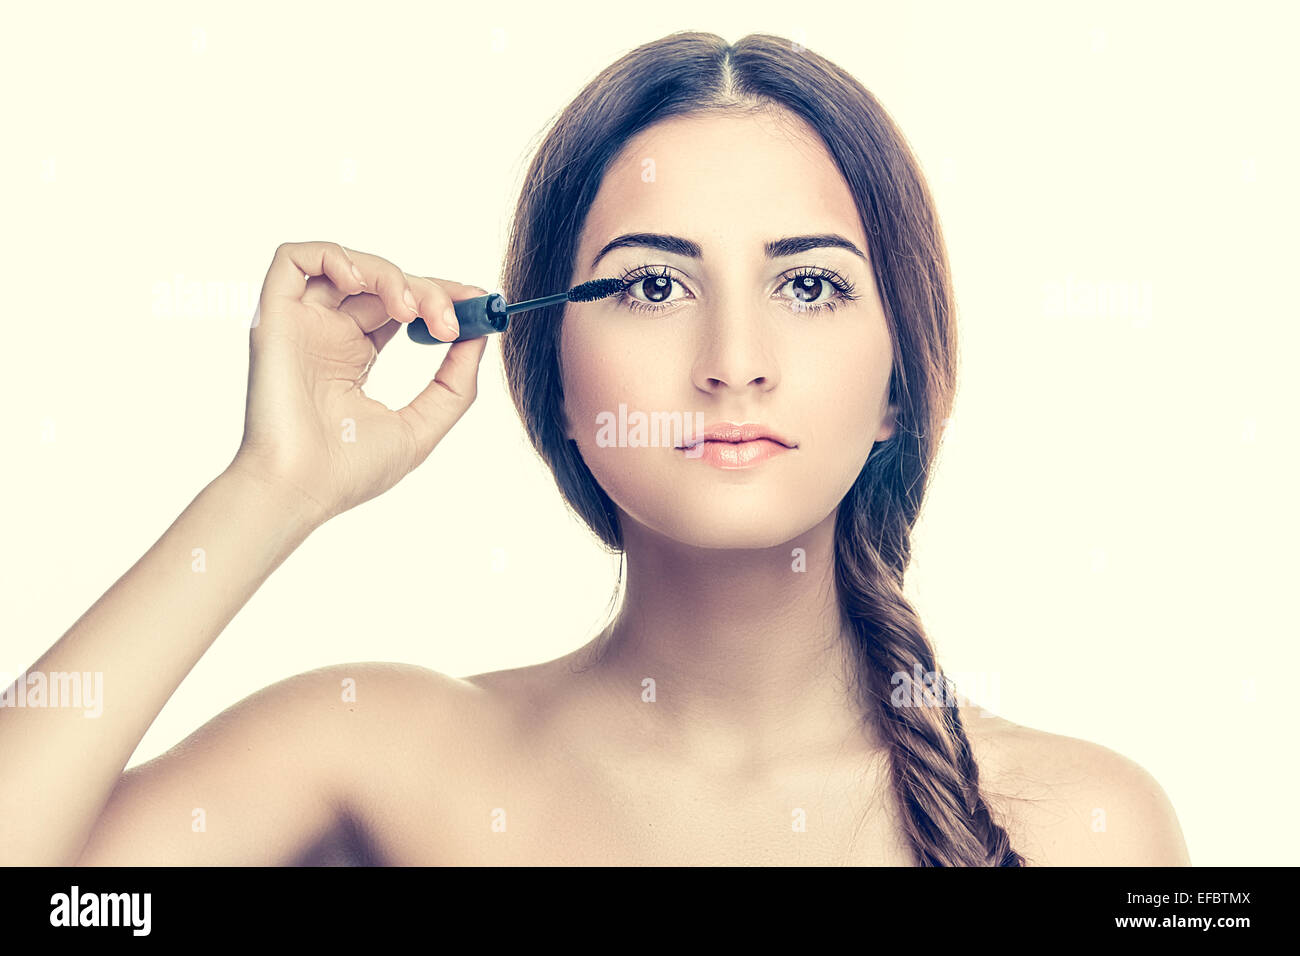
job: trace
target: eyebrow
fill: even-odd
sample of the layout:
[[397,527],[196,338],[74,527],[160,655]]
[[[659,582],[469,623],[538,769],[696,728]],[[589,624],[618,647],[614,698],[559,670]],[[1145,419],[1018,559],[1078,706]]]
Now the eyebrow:
[[[635,247],[650,248],[689,258],[698,259],[702,257],[702,247],[697,243],[688,239],[671,235],[652,233],[631,233],[618,236],[606,244],[593,259],[591,265],[592,270],[607,253],[620,248]],[[789,256],[820,248],[841,248],[855,254],[865,262],[868,258],[853,242],[839,234],[828,233],[788,237],[770,241],[764,246],[766,255],[770,259]]]

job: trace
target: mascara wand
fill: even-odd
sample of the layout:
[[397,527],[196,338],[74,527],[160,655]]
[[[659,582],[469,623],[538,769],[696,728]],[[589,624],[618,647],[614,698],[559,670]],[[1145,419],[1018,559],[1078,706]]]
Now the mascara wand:
[[625,287],[625,280],[614,278],[602,278],[589,281],[564,292],[508,305],[502,295],[495,293],[453,303],[460,329],[458,339],[445,341],[434,337],[422,317],[417,317],[407,324],[409,339],[422,344],[446,344],[450,341],[460,341],[505,331],[511,314],[565,302],[583,302],[599,300],[621,292]]

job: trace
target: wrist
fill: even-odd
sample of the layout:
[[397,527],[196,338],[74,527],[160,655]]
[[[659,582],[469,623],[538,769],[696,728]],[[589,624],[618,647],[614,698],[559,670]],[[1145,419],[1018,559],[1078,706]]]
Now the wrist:
[[283,519],[303,537],[327,521],[331,515],[321,503],[289,481],[266,473],[249,464],[237,460],[231,462],[217,480],[232,489],[235,495],[257,501],[259,510],[268,509],[268,514]]

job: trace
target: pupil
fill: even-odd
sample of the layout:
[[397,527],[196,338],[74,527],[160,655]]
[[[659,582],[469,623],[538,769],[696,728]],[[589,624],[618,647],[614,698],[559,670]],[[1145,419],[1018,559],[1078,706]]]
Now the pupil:
[[[820,291],[820,286],[821,278],[816,276],[803,276],[796,279],[794,288],[796,297],[806,302],[816,300]],[[805,297],[804,293],[812,293]]]
[[[642,290],[652,302],[662,302],[664,298],[657,298],[655,297],[661,295],[665,298],[671,293],[671,281],[668,277],[660,276],[651,276],[642,281]],[[650,290],[653,284],[654,291]]]

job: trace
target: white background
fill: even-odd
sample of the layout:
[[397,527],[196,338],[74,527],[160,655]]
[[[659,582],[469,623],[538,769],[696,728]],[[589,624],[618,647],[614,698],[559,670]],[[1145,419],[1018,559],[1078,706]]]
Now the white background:
[[[137,560],[235,452],[242,429],[249,317],[272,253],[280,242],[325,239],[388,257],[407,271],[498,289],[506,228],[535,139],[588,80],[631,47],[681,29],[782,35],[840,63],[881,99],[917,151],[936,196],[954,269],[960,321],[961,385],[907,583],[946,667],[985,706],[1030,727],[1100,742],[1145,765],[1173,799],[1195,864],[1294,864],[1295,751],[1289,686],[1297,662],[1294,410],[1296,217],[1295,12],[1291,4],[832,3],[803,8],[749,1],[728,5],[498,4],[25,4],[7,12],[0,76],[7,92],[3,182],[4,373],[0,393],[9,426],[0,481],[0,671],[26,668]],[[554,658],[588,639],[603,621],[616,566],[565,507],[509,404],[495,340],[483,360],[478,401],[424,465],[388,493],[318,529],[259,590],[187,678],[144,738],[131,764],[156,756],[236,700],[284,676],[334,662],[399,659],[460,676]],[[400,334],[372,370],[367,393],[396,408],[431,379],[442,354]]]

